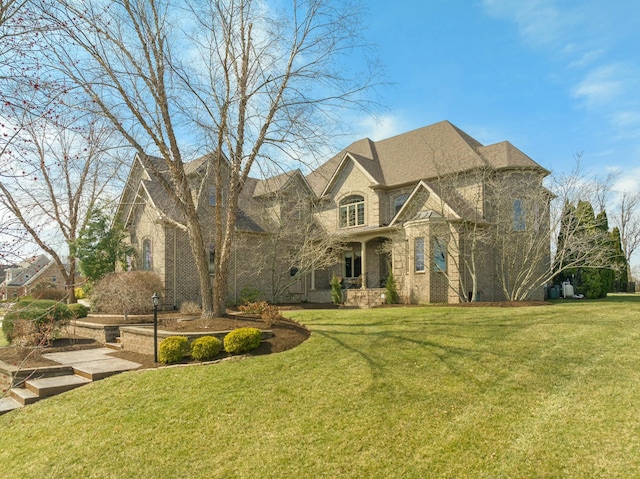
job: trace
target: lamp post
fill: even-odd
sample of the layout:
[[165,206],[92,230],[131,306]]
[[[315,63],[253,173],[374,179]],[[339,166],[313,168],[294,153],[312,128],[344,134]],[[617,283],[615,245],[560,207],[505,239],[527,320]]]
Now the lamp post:
[[153,308],[154,314],[153,322],[154,326],[154,362],[158,362],[157,334],[157,310],[159,302],[159,297],[155,291],[151,299],[152,299]]

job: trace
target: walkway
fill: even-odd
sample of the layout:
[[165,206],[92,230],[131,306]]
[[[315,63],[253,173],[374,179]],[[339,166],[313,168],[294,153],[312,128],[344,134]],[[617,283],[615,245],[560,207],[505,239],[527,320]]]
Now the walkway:
[[27,370],[7,365],[1,362],[0,367],[4,373],[12,376],[14,385],[6,396],[0,399],[0,415],[9,411],[37,401],[46,397],[61,393],[103,378],[126,371],[137,369],[142,364],[110,356],[115,350],[108,348],[99,348],[75,351],[43,354],[44,358],[57,362],[61,366],[52,366]]

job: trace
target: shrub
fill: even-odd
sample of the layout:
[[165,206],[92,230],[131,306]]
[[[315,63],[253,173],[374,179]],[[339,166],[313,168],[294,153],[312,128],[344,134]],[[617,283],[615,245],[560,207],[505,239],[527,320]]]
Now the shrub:
[[151,297],[156,292],[160,293],[163,289],[162,281],[156,273],[145,271],[132,271],[128,272],[107,274],[94,286],[94,293],[92,297],[95,311],[112,314],[122,313],[127,314],[143,314],[153,312]]
[[54,288],[42,288],[42,289],[33,290],[32,294],[35,299],[52,300],[57,301],[61,301],[65,299],[68,295],[66,291],[62,289]]
[[180,313],[187,315],[200,315],[201,313],[201,307],[196,303],[192,301],[186,301],[181,304],[180,309]]
[[83,288],[79,287],[75,288],[74,287],[74,292],[76,299],[84,299],[86,296],[85,290]]
[[395,304],[399,302],[399,296],[397,292],[395,280],[393,275],[390,271],[386,281],[386,291],[385,300],[387,304]]
[[280,312],[278,307],[274,305],[267,305],[267,307],[263,310],[261,314],[261,318],[268,327],[272,326],[273,322],[280,317]]
[[248,303],[252,303],[260,301],[263,299],[263,295],[260,290],[254,287],[248,286],[241,289],[239,294],[239,298],[240,302],[245,304]]
[[190,349],[187,336],[171,336],[164,339],[159,345],[158,358],[159,361],[166,364],[174,363],[182,361],[184,357],[188,354]]
[[334,274],[332,277],[330,284],[331,286],[331,294],[332,302],[336,304],[342,303],[343,298],[341,286],[341,279]]
[[249,314],[262,314],[263,312],[269,305],[266,301],[257,301],[255,302],[248,302],[238,307],[240,311]]
[[203,336],[194,340],[191,345],[191,354],[192,358],[198,361],[206,361],[214,359],[218,354],[222,347],[221,341],[215,337],[211,336]]
[[[67,324],[71,316],[71,312],[65,304],[49,300],[36,300],[34,301],[19,301],[5,316],[2,323],[3,332],[7,341],[12,342],[17,338],[22,346],[49,345],[56,337],[62,327]],[[30,326],[24,323],[30,323]]]
[[258,329],[245,327],[236,329],[227,334],[224,339],[224,349],[231,354],[241,354],[257,348],[260,344],[262,336],[262,332]]
[[87,317],[89,310],[85,305],[77,303],[78,304],[72,304],[68,305],[68,307],[71,312],[71,317],[75,319],[83,318]]

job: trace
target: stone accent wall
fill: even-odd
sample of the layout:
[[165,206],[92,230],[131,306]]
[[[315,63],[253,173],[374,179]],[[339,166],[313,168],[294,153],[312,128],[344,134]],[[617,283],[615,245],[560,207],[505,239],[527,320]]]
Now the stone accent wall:
[[349,289],[345,290],[345,306],[364,308],[371,308],[385,304],[385,298],[382,297],[387,291],[383,288],[371,288],[369,289]]
[[[121,343],[124,350],[145,354],[154,355],[154,348],[153,327],[120,326],[120,333]],[[172,336],[186,336],[190,342],[199,337],[206,336],[212,336],[217,337],[222,343],[225,336],[231,331],[201,332],[175,332],[158,330],[157,335],[158,348],[163,339]],[[272,330],[265,330],[261,332],[263,340],[273,336]]]
[[106,325],[84,321],[76,320],[70,322],[69,328],[72,333],[78,336],[94,339],[96,341],[101,343],[114,342],[119,335],[119,325]]

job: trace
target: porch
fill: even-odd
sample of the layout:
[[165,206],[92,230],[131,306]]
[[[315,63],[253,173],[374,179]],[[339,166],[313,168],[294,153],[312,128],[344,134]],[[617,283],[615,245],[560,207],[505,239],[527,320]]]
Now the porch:
[[355,307],[364,309],[379,306],[385,304],[385,299],[386,289],[382,288],[372,288],[364,289],[358,288],[360,289],[346,289],[344,292],[344,304],[348,307]]

